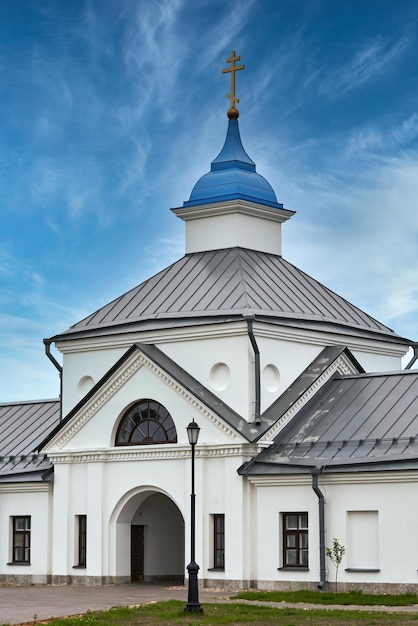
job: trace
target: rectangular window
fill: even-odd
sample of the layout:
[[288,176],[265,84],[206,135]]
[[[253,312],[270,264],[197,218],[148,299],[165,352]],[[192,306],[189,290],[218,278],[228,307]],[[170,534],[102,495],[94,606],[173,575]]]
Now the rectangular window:
[[12,563],[30,563],[31,516],[17,516],[12,518]]
[[216,569],[224,569],[225,565],[225,523],[224,514],[214,514],[213,517],[214,539],[213,544],[214,548],[213,563],[214,563],[213,567]]
[[308,567],[308,513],[283,513],[283,567]]
[[79,515],[78,518],[78,567],[86,567],[86,560],[87,538],[87,515]]

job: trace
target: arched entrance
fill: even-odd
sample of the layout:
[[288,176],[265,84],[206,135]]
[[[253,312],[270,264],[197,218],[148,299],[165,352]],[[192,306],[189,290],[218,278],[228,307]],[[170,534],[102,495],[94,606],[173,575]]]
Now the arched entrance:
[[185,559],[184,540],[184,521],[181,513],[176,504],[166,494],[148,489],[130,496],[122,507],[116,519],[116,569],[117,575],[133,582],[141,581],[157,583],[183,584],[184,580]]

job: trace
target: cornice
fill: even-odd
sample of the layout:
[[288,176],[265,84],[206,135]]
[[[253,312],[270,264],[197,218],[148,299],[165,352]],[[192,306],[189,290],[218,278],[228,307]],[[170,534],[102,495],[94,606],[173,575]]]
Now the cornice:
[[[191,458],[191,447],[187,445],[168,445],[116,447],[99,450],[93,450],[52,452],[48,455],[53,464],[107,463],[120,462],[167,460],[183,460]],[[195,446],[195,459],[201,459],[239,457],[241,461],[250,458],[261,451],[260,447],[256,445],[236,444],[212,445],[205,444]]]
[[[418,471],[393,471],[387,470],[384,472],[367,472],[361,471],[353,473],[340,473],[320,475],[319,484],[319,488],[335,485],[355,485],[366,484],[370,485],[383,484],[393,484],[418,483]],[[256,487],[266,487],[305,486],[311,488],[312,479],[309,473],[294,475],[250,475],[246,476],[247,480]]]
[[317,331],[313,330],[294,328],[280,325],[280,319],[277,319],[274,324],[268,324],[264,320],[254,327],[257,332],[257,336],[267,338],[278,339],[306,344],[320,345],[321,347],[343,345],[352,351],[399,357],[405,355],[405,345],[391,343],[389,337],[386,344],[378,337],[365,340],[363,336],[357,339],[350,335],[350,328],[347,328],[347,333],[339,334],[335,334],[321,330]]
[[[152,343],[157,345],[206,339],[218,339],[247,335],[247,325],[245,320],[238,318],[227,322],[213,323],[207,322],[197,326],[187,326],[187,318],[184,326],[177,328],[160,329],[151,331],[138,331],[116,333],[104,336],[83,337],[57,342],[56,347],[62,354],[88,352],[92,350],[126,349],[135,343]],[[405,348],[404,344],[391,343],[389,337],[386,341],[378,340],[372,337],[367,341],[363,337],[356,339],[349,335],[350,328],[346,333],[335,334],[321,330],[310,330],[281,325],[279,317],[270,324],[264,320],[259,320],[255,317],[254,330],[259,338],[275,339],[308,345],[325,346],[343,345],[353,351],[399,357],[405,355]]]
[[332,473],[332,468],[328,468],[326,474],[321,475],[320,480],[320,485],[327,486],[345,484],[371,484],[414,483],[418,483],[418,470],[399,471],[393,470],[380,471],[376,472],[361,470],[354,473],[350,472],[342,474],[338,473]]
[[288,210],[239,199],[230,201],[217,202],[201,205],[182,207],[171,209],[176,216],[185,221],[207,218],[236,213],[264,219],[271,221],[282,223],[288,220],[296,212]]
[[128,333],[124,333],[100,337],[82,338],[75,339],[63,342],[57,342],[57,348],[62,354],[69,353],[88,352],[92,350],[123,349],[131,347],[135,343],[151,343],[155,344],[172,343],[198,340],[211,338],[215,339],[227,337],[242,336],[247,334],[247,323],[243,320],[238,319],[226,323],[206,324],[197,326],[183,327],[176,329],[163,329],[156,331],[139,331]]
[[306,486],[311,488],[312,480],[309,474],[305,474],[301,475],[249,475],[245,476],[249,483],[250,483],[257,487],[272,487],[278,486],[282,487],[291,486]]
[[50,487],[49,483],[29,483],[0,483],[0,493],[39,493],[46,493],[50,491]]

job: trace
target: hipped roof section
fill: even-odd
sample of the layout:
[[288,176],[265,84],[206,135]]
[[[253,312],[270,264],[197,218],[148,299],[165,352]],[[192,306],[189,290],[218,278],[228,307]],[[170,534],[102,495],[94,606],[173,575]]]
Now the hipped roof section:
[[86,336],[98,336],[115,333],[211,323],[254,315],[269,322],[301,327],[334,329],[338,332],[354,331],[357,335],[374,337],[405,344],[409,342],[397,334],[279,256],[240,248],[231,248],[188,254],[178,261],[80,321],[63,333],[52,338],[54,342]]

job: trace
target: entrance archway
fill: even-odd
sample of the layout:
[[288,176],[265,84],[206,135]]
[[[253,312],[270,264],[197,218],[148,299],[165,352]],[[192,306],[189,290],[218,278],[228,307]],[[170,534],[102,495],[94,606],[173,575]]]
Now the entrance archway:
[[131,496],[122,507],[116,519],[116,573],[118,578],[125,578],[133,582],[140,581],[158,583],[183,584],[184,580],[185,557],[184,540],[184,521],[181,513],[177,506],[167,495],[160,492],[148,489]]

